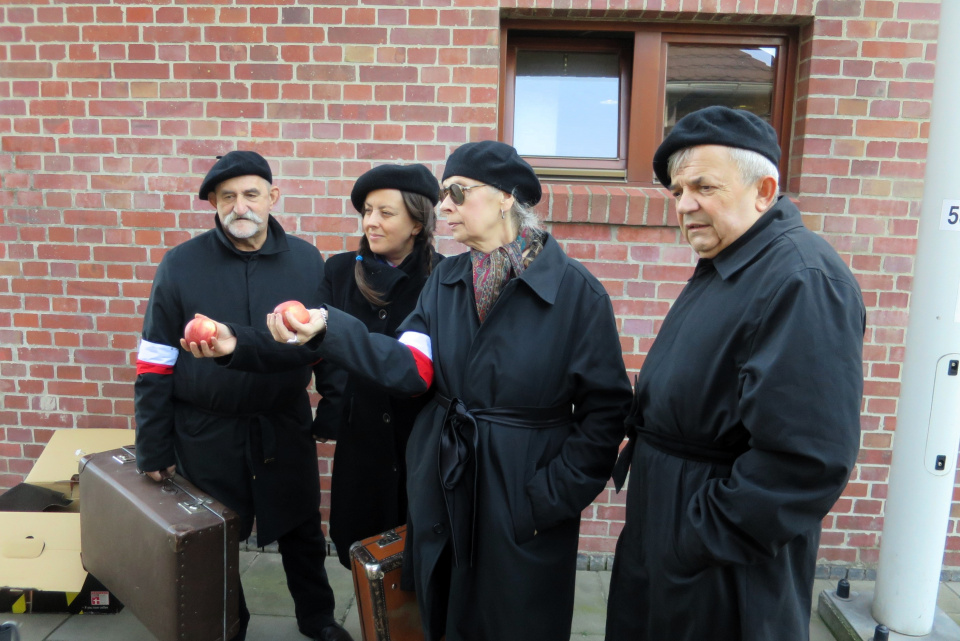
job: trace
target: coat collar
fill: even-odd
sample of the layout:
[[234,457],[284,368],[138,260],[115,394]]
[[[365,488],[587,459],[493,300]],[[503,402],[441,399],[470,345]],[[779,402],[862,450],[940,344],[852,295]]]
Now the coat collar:
[[[726,280],[744,268],[756,259],[774,240],[790,230],[803,227],[800,211],[786,196],[780,196],[776,204],[759,218],[742,236],[712,259],[712,264],[722,279]],[[701,263],[709,259],[702,259]]]
[[277,220],[271,215],[268,216],[268,232],[267,237],[263,245],[259,250],[248,252],[242,251],[235,247],[226,235],[218,215],[214,213],[215,223],[215,233],[219,241],[228,249],[239,256],[266,255],[278,254],[288,250],[288,243],[285,231]]
[[[556,240],[546,231],[542,250],[520,277],[519,280],[524,283],[540,298],[546,303],[551,305],[555,303],[566,264],[566,256]],[[441,275],[440,280],[441,284],[450,286],[460,282],[469,287],[473,287],[472,269],[469,253],[459,255],[460,260],[455,263],[456,267]]]
[[404,259],[401,264],[395,267],[379,259],[362,259],[361,265],[372,287],[385,295],[399,282],[404,281],[421,270],[422,256],[421,248],[417,245],[415,250]]

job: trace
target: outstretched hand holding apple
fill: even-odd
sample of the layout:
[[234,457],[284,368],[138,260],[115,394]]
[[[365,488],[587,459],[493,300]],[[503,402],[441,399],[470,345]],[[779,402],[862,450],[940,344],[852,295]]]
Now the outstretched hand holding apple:
[[288,309],[291,313],[291,317],[302,323],[308,323],[310,318],[309,312],[303,304],[298,301],[291,300],[279,304],[274,308],[274,313],[280,315],[286,328],[291,331],[295,331],[286,318]]
[[197,313],[194,318],[187,325],[184,332],[184,338],[180,339],[181,347],[192,354],[196,358],[227,356],[233,352],[236,346],[236,339],[228,327],[201,314]]
[[267,315],[267,326],[275,340],[286,343],[297,344],[304,344],[325,330],[326,326],[323,314],[320,309],[305,310],[309,316],[307,320],[301,322],[302,315],[298,314],[298,310],[286,308],[281,313],[275,312]]

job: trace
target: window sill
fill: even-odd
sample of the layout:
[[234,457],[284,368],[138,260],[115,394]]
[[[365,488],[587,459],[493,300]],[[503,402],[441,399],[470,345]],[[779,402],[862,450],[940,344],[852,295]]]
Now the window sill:
[[570,180],[596,182],[596,181],[617,182],[626,182],[626,169],[598,169],[564,168],[543,167],[533,166],[534,171],[541,180]]

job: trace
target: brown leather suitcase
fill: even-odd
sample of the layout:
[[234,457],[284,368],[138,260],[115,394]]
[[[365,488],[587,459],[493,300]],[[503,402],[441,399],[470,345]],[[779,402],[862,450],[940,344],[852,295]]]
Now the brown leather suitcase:
[[137,470],[133,447],[84,456],[80,462],[81,557],[85,569],[97,578],[124,603],[159,641],[227,641],[239,631],[239,516],[177,475],[158,484]]
[[363,641],[423,641],[424,638],[415,593],[400,590],[400,575],[406,529],[405,525],[355,543],[351,547],[350,552],[357,607],[360,620]]

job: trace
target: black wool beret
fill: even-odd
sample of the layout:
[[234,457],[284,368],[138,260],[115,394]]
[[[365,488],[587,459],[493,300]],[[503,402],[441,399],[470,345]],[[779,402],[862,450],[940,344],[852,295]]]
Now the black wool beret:
[[207,173],[200,187],[199,194],[200,199],[207,199],[210,192],[214,191],[217,185],[226,180],[240,176],[253,175],[260,176],[272,184],[272,173],[268,163],[258,152],[250,151],[234,150],[220,157]]
[[542,194],[540,182],[531,166],[521,158],[514,147],[498,141],[483,141],[462,145],[453,152],[447,160],[443,176],[443,181],[452,176],[460,176],[473,179],[495,187],[509,194],[514,194],[519,202],[526,205],[534,205],[540,201]]
[[360,176],[355,183],[351,193],[351,200],[353,205],[358,212],[363,213],[364,203],[367,195],[372,191],[383,189],[392,189],[424,195],[436,206],[439,199],[439,182],[427,167],[421,164],[406,165],[384,164],[371,169]]
[[758,153],[767,158],[775,165],[779,165],[781,150],[777,140],[776,132],[771,125],[751,112],[720,106],[712,106],[690,113],[679,120],[657,149],[653,159],[653,166],[656,177],[665,187],[669,187],[671,180],[668,170],[668,162],[671,155],[683,149],[701,145],[719,145],[750,150]]

